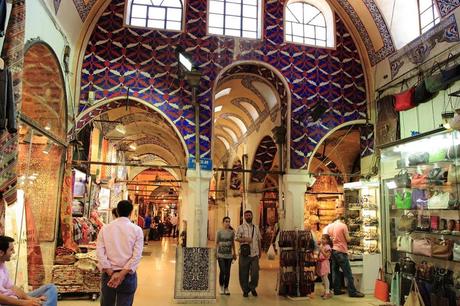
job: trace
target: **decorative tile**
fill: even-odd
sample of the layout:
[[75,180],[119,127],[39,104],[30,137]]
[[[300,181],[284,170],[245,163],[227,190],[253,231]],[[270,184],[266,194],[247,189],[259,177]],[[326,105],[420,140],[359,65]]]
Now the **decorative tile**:
[[[94,5],[97,1],[98,0],[73,0],[75,6],[78,12],[80,17],[83,22],[87,19],[86,18]],[[53,0],[56,1],[54,2],[59,1],[59,2],[62,0]],[[56,4],[56,2],[55,4],[55,7],[57,13]]]
[[431,29],[405,46],[389,58],[391,69],[391,75],[393,79],[398,74],[400,69],[406,61],[408,61],[416,65],[420,65],[427,60],[432,49],[440,42],[457,43],[460,39],[458,28],[455,16],[454,14],[443,20]]
[[202,302],[215,303],[216,297],[216,288],[215,284],[216,278],[216,258],[215,249],[209,248],[198,248],[200,247],[186,248],[178,247],[176,250],[176,268],[174,298],[176,302],[181,303],[191,302],[200,300]]
[[444,17],[448,15],[453,11],[460,6],[460,0],[435,0],[436,3],[438,7],[441,17]]
[[57,14],[60,6],[61,0],[53,0],[54,7],[55,11],[55,14]]

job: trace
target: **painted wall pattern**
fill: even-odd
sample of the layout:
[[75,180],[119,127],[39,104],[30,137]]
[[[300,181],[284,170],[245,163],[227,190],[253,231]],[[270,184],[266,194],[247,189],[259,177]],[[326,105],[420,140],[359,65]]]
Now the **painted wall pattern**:
[[89,13],[94,5],[98,0],[73,0],[75,7],[80,17],[83,22],[85,21]]
[[[257,60],[270,64],[284,75],[291,89],[291,148],[290,159],[292,168],[306,168],[311,153],[318,142],[331,128],[348,121],[366,118],[366,103],[365,78],[359,54],[351,36],[340,18],[336,17],[336,50],[316,48],[284,42],[283,23],[284,1],[270,0],[266,2],[264,17],[264,40],[250,40],[206,35],[207,0],[192,0],[187,2],[185,33],[138,29],[123,27],[124,0],[114,0],[100,18],[88,44],[84,57],[81,79],[81,101],[87,101],[88,91],[95,91],[96,100],[126,96],[129,87],[129,96],[137,97],[149,102],[169,116],[184,137],[190,153],[194,156],[194,117],[190,87],[177,77],[176,45],[181,45],[191,54],[199,69],[203,74],[197,99],[200,104],[200,147],[201,157],[210,157],[212,86],[220,70],[236,60]],[[318,103],[326,103],[328,107],[320,121],[310,123],[308,116],[312,107]]]
[[435,1],[438,7],[441,17],[444,17],[448,15],[453,11],[460,6],[460,0],[437,0]]
[[[251,169],[257,171],[267,171],[271,170],[277,151],[277,146],[271,136],[265,136],[261,141],[256,151],[255,157]],[[253,172],[251,175],[251,181],[261,183],[259,182],[264,182],[265,178],[267,174],[263,172]]]

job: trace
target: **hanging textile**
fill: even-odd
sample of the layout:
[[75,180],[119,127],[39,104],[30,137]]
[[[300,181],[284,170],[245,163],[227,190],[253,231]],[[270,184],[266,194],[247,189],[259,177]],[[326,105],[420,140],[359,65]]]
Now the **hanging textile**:
[[[5,35],[4,47],[1,54],[5,64],[12,73],[14,98],[16,105],[16,109],[20,109],[22,94],[22,77],[24,58],[25,11],[25,0],[12,0],[12,9]],[[16,174],[16,167],[18,152],[17,148],[18,144],[18,137],[17,133],[11,134],[4,130],[0,135],[0,150],[3,156],[0,166],[0,191],[8,204],[13,204],[16,200],[16,183],[17,179]]]
[[31,208],[31,205],[28,197],[25,195],[25,209],[27,233],[27,250],[28,272],[29,285],[35,288],[43,285],[45,277],[45,273],[42,254],[38,238],[38,232],[35,226],[35,222]]
[[60,219],[61,223],[60,226],[61,230],[61,234],[63,241],[63,246],[76,252],[77,246],[75,242],[74,243],[73,235],[72,204],[73,197],[72,194],[72,180],[73,176],[71,163],[73,151],[73,146],[68,146],[67,151],[66,162],[64,172],[64,178],[62,188],[61,198]]

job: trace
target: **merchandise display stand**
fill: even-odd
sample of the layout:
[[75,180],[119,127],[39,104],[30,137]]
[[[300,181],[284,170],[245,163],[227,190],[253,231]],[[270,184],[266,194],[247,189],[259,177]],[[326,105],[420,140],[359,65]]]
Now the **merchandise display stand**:
[[316,278],[315,269],[316,263],[316,259],[314,255],[314,241],[311,232],[295,230],[296,231],[281,231],[279,240],[280,256],[280,269],[278,279],[278,294],[286,296],[292,299],[304,298],[314,291],[314,282]]

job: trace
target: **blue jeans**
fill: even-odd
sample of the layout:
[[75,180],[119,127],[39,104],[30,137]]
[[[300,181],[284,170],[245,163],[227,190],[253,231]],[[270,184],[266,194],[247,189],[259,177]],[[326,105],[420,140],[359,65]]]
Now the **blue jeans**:
[[116,288],[110,288],[107,284],[110,279],[109,275],[103,272],[101,280],[101,291],[100,306],[129,306],[133,305],[134,295],[137,288],[137,277],[136,273],[132,274],[128,274],[120,285]]
[[332,270],[333,286],[334,292],[341,292],[341,283],[339,269],[341,269],[347,281],[348,295],[352,295],[357,292],[358,292],[354,284],[354,280],[353,278],[349,260],[347,254],[333,250],[331,258],[332,258]]
[[51,284],[46,284],[48,285],[44,285],[33,291],[28,293],[29,296],[37,298],[41,296],[46,296],[46,301],[44,301],[42,305],[45,306],[56,306],[57,304],[57,289],[55,285]]

